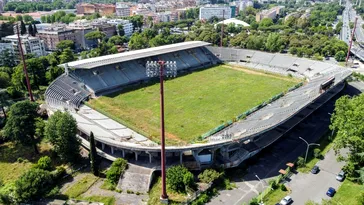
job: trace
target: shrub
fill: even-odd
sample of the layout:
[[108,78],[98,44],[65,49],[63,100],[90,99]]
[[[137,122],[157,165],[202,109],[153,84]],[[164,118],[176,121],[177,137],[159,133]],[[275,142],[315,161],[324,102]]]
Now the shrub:
[[213,169],[207,169],[205,170],[201,173],[198,175],[199,180],[204,183],[208,183],[212,182],[221,177],[223,173],[220,173]]
[[279,185],[275,179],[271,179],[269,182],[269,184],[270,184],[272,189],[276,190],[277,189]]
[[206,194],[204,193],[200,195],[196,200],[191,203],[191,205],[203,205],[209,201],[209,196]]
[[46,196],[47,197],[52,197],[50,198],[54,197],[57,197],[61,192],[60,193],[60,188],[57,186],[53,188]]
[[[170,189],[177,192],[185,192],[185,187],[188,186],[194,186],[194,181],[191,182],[191,175],[193,180],[193,176],[184,166],[180,165],[176,165],[178,166],[173,166],[167,169],[166,177],[167,179],[167,184]],[[185,182],[187,183],[189,184],[185,184]],[[191,174],[187,174],[187,173],[189,173]]]
[[314,157],[316,158],[320,158],[321,156],[321,150],[319,148],[315,148],[314,151]]
[[195,184],[194,179],[194,175],[190,172],[186,172],[183,177],[183,183],[186,185],[184,186],[191,187],[191,188],[194,187]]
[[115,184],[117,184],[119,179],[123,174],[125,171],[127,167],[127,162],[125,159],[119,158],[113,162],[110,168],[106,173],[106,177],[109,182]]
[[251,199],[251,201],[249,203],[249,205],[259,205],[258,199],[256,198],[255,198]]
[[51,172],[52,176],[52,178],[56,181],[60,180],[61,178],[67,174],[66,169],[64,167],[60,166],[56,168],[57,169]]
[[50,171],[52,168],[52,162],[50,157],[48,156],[45,156],[41,157],[38,161],[36,166],[37,168]]
[[282,191],[287,191],[287,187],[283,184],[282,185],[281,183],[280,188]]
[[17,159],[17,163],[21,163],[25,162],[25,159],[21,157],[20,157],[18,158]]
[[298,167],[304,167],[305,165],[305,161],[303,157],[298,157],[297,164]]

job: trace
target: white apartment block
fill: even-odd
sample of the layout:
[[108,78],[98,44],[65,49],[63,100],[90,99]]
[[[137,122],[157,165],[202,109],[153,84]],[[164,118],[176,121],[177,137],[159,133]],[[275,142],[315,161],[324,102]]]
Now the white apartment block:
[[129,20],[117,19],[111,19],[106,22],[107,24],[111,24],[116,26],[116,30],[117,30],[117,26],[121,24],[123,27],[125,35],[129,37],[133,34],[133,29],[134,29],[133,25]]
[[232,18],[232,11],[230,7],[214,7],[210,6],[212,7],[202,7],[200,8],[199,17],[200,21],[202,19],[209,20],[210,18],[215,16],[219,18],[220,19],[222,18],[227,19]]
[[[46,54],[44,43],[39,37],[35,37],[28,35],[22,35],[24,36],[20,36],[22,45],[22,47],[24,54],[33,54],[38,57],[43,56],[47,55]],[[13,51],[15,56],[19,56],[20,54],[19,48],[18,45],[18,39],[17,35],[9,35],[11,36],[7,36],[2,39],[3,40],[9,43],[13,47]]]
[[118,2],[117,4],[116,2],[116,16],[122,17],[126,17],[130,16],[130,9],[129,5],[122,3]]
[[275,19],[278,14],[280,14],[280,10],[285,7],[283,6],[278,6],[274,7],[268,10],[264,10],[256,14],[256,22],[260,22],[262,19],[266,18]]

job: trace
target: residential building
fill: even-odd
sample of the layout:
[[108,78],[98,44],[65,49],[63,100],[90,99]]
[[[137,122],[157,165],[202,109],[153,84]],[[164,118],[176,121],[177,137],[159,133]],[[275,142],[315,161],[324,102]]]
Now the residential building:
[[227,19],[232,18],[232,10],[230,7],[224,6],[211,6],[207,7],[201,7],[200,9],[199,18],[200,20],[203,19],[207,20],[215,16],[220,19],[225,18],[223,19]]
[[1,53],[6,50],[7,50],[12,53],[14,53],[14,49],[13,44],[9,42],[10,43],[0,43],[0,53]]
[[[22,49],[24,54],[32,54],[38,57],[43,56],[47,55],[46,54],[44,43],[39,37],[35,37],[28,35],[22,35],[20,37],[22,45]],[[7,43],[0,44],[0,50],[3,49],[7,49],[14,53],[14,54],[17,58],[15,59],[21,59],[19,58],[18,58],[20,55],[18,39],[18,35],[11,35],[3,38],[1,39]],[[11,46],[12,48],[9,47]]]
[[95,13],[99,13],[102,15],[110,15],[115,13],[115,5],[109,4],[93,4],[85,3],[81,3],[76,5],[77,14],[79,14],[90,15]]
[[134,28],[132,23],[128,20],[118,19],[109,19],[105,22],[108,24],[115,25],[117,31],[117,26],[120,25],[122,25],[124,30],[125,35],[129,37],[133,34],[133,32]]
[[130,10],[130,6],[127,4],[121,2],[117,2],[116,5],[115,10],[116,8],[116,16],[122,17],[126,17],[130,16],[131,11]]
[[0,0],[0,14],[4,12],[4,1],[2,0]]
[[231,4],[231,5],[235,5],[239,11],[241,11],[250,6],[252,7],[253,5],[253,1],[249,0],[239,0],[241,1],[236,1]]
[[98,30],[106,34],[106,38],[109,38],[115,35],[116,35],[116,26],[111,24],[106,24],[92,23],[92,26]]
[[44,41],[45,46],[46,50],[52,51],[56,50],[56,47],[59,42],[63,40],[70,40],[74,42],[75,42],[76,46],[81,43],[77,43],[76,33],[75,29],[70,29],[68,28],[64,25],[54,25],[56,26],[46,28],[43,30],[38,31],[38,32],[37,36]]
[[280,14],[281,9],[285,7],[281,6],[277,6],[275,7],[274,7],[268,10],[264,10],[256,14],[256,22],[260,22],[262,19],[266,18],[275,19],[278,14]]
[[67,28],[75,30],[75,38],[76,36],[75,47],[78,49],[88,49],[93,47],[97,45],[96,44],[94,40],[87,40],[85,37],[86,34],[90,32],[95,31],[96,29],[95,30],[89,21],[85,19],[81,19],[83,20],[76,20],[75,22],[71,23],[67,26]]

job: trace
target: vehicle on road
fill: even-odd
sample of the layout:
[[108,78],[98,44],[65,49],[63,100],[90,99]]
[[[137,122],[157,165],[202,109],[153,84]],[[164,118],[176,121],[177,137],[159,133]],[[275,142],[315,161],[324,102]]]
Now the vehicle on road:
[[336,177],[337,180],[341,182],[344,180],[345,176],[345,172],[341,170]]
[[332,197],[335,195],[336,191],[333,187],[329,187],[328,191],[326,193],[327,196]]
[[281,200],[279,204],[282,205],[287,205],[293,202],[291,197],[289,196],[284,197],[282,200]]
[[315,165],[312,169],[311,172],[312,174],[316,174],[320,171],[319,167]]

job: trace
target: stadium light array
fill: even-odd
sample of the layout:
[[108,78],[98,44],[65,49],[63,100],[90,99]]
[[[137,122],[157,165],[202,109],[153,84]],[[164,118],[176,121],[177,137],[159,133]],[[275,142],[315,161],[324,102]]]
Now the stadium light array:
[[162,185],[162,194],[160,198],[162,203],[168,203],[168,196],[166,190],[166,171],[165,142],[165,134],[164,111],[164,76],[169,77],[176,77],[177,75],[177,66],[176,61],[163,61],[159,60],[161,61],[147,61],[146,66],[146,75],[149,77],[155,77],[159,76],[160,78],[160,99],[161,121],[161,163]]

